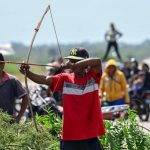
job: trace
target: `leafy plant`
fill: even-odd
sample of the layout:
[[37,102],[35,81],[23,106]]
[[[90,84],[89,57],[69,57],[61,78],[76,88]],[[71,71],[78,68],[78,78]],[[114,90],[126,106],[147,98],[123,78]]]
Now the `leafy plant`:
[[48,149],[53,141],[52,135],[48,133],[42,125],[38,124],[39,130],[39,132],[36,132],[34,125],[32,122],[33,121],[27,121],[26,123],[20,124],[12,124],[11,121],[11,117],[5,113],[4,113],[0,111],[0,133],[1,131],[0,138],[0,150],[17,150],[15,149],[24,150],[39,150],[44,149],[44,150]]
[[61,128],[62,124],[62,122],[61,118],[56,115],[50,108],[48,111],[48,114],[43,117],[44,116],[39,116],[37,113],[36,117],[37,121],[38,121],[43,124],[43,125],[47,130],[48,128],[48,130],[52,136],[56,137],[60,137]]
[[122,118],[119,120],[114,122],[112,121],[105,121],[106,135],[100,138],[101,142],[105,148],[106,147],[112,150],[120,150],[124,148],[128,150],[146,150],[150,149],[150,136],[145,134],[143,130],[139,127],[138,122],[136,119],[136,115],[133,111],[129,110],[128,111],[128,119]]
[[[48,114],[44,116],[40,116],[36,115],[37,123],[39,132],[36,131],[33,123],[31,120],[27,120],[25,123],[21,124],[12,124],[11,121],[11,117],[5,113],[4,113],[0,111],[0,150],[17,150],[15,149],[24,150],[59,150],[59,142],[62,123],[62,120],[56,115],[52,112],[50,110]],[[114,150],[120,150],[124,148],[124,149],[129,150],[149,150],[150,148],[150,135],[145,134],[143,130],[138,126],[138,122],[136,119],[136,114],[130,110],[128,112],[128,119],[121,118],[120,120],[116,121],[105,121],[106,135],[102,137],[100,137],[101,142],[105,149]]]

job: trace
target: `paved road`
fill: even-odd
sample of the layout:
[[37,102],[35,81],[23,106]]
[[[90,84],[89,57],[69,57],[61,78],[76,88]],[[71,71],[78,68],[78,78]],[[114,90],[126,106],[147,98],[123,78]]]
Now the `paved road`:
[[149,131],[148,131],[144,129],[143,130],[144,132],[150,134],[150,124],[150,120],[146,122],[139,122],[139,125],[144,127],[148,129]]

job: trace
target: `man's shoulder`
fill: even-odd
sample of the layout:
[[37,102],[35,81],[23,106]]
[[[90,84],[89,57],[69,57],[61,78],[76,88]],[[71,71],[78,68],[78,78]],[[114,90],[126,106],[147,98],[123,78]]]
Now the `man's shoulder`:
[[20,80],[15,76],[11,74],[8,74],[9,80],[8,78],[7,82],[12,84],[13,85],[22,86],[22,84]]
[[9,74],[8,73],[9,79],[9,81],[12,82],[20,82],[17,78],[16,76]]
[[18,78],[13,75],[9,74],[8,75],[10,79],[15,79],[16,80]]
[[13,75],[6,72],[4,72],[3,76],[3,80],[7,81],[8,80],[17,80],[17,78]]

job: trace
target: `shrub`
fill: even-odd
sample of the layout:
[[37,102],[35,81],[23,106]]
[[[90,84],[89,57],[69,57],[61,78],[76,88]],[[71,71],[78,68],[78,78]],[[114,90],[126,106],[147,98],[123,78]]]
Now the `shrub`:
[[127,149],[128,150],[149,150],[150,148],[150,136],[145,134],[141,127],[139,127],[136,115],[133,111],[129,110],[128,111],[128,119],[126,120],[125,118],[121,118],[117,121],[105,121],[106,135],[102,137],[100,137],[101,142],[104,147],[108,149],[115,150]]
[[[0,111],[0,150],[17,150],[15,149],[24,150],[59,150],[59,142],[62,123],[61,119],[53,113],[51,111],[47,114],[49,115],[41,116],[36,115],[38,129],[38,133],[36,130],[32,121],[28,119],[25,123],[21,124],[12,124],[11,121],[11,117],[5,113],[4,113]],[[138,122],[136,119],[136,114],[129,110],[128,113],[128,120],[121,118],[120,120],[116,121],[105,121],[106,132],[106,136],[100,137],[101,142],[105,149],[118,150],[124,149],[131,150],[149,150],[150,148],[150,135],[145,134],[143,130],[138,126]]]

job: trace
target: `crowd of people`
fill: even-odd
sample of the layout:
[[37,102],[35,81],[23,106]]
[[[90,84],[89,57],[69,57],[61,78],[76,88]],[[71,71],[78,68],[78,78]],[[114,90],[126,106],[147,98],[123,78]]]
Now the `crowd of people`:
[[[61,104],[63,107],[63,123],[60,150],[101,150],[103,149],[98,138],[96,137],[105,135],[105,130],[103,121],[103,117],[101,108],[101,104],[99,100],[99,91],[102,97],[104,96],[109,106],[119,105],[126,104],[130,104],[131,96],[142,96],[143,92],[150,89],[150,73],[148,64],[142,62],[141,70],[138,63],[133,57],[130,61],[125,61],[122,68],[119,67],[115,59],[109,59],[107,62],[106,60],[111,47],[114,47],[118,57],[122,63],[121,55],[118,50],[117,37],[121,37],[123,34],[116,30],[114,24],[110,24],[110,30],[105,34],[105,38],[108,42],[107,50],[103,60],[106,61],[105,69],[102,73],[102,67],[100,58],[90,58],[88,53],[86,49],[82,48],[74,48],[70,50],[70,55],[64,58],[61,57],[56,60],[51,60],[48,67],[45,68],[49,71],[47,75],[42,75],[32,72],[28,64],[22,63],[20,68],[20,72],[36,83],[40,84],[44,84],[48,86],[50,91],[52,92],[55,99],[62,102]],[[0,53],[0,108],[4,111],[11,115],[13,122],[19,122],[28,104],[28,100],[26,91],[23,87],[19,80],[16,79],[16,78],[4,71],[5,64],[3,55]],[[15,100],[17,98],[21,98],[22,102],[20,112],[15,116],[13,112]]]
[[149,91],[150,91],[150,73],[148,64],[147,64],[143,62],[139,67],[139,63],[138,62],[135,58],[131,58],[128,62],[126,60],[124,67],[123,69],[122,67],[122,70],[124,73],[127,80],[127,81],[129,88],[129,92],[131,100],[132,98],[133,97],[137,97],[142,98],[144,93],[144,92]]
[[[102,72],[101,62],[99,58],[89,58],[89,55],[86,49],[82,48],[75,48],[71,50],[69,56],[64,59],[60,58],[58,60],[50,62],[51,67],[47,68],[49,73],[46,75],[40,75],[32,72],[29,65],[22,63],[20,70],[21,74],[26,74],[28,78],[35,82],[39,84],[44,84],[48,86],[50,90],[54,93],[60,92],[63,105],[63,126],[62,131],[61,150],[67,150],[86,149],[90,147],[90,149],[101,150],[103,149],[97,137],[105,134],[102,111],[99,99],[99,91],[103,97],[104,92],[109,106],[115,105],[128,104],[130,103],[130,92],[135,96],[142,95],[142,92],[150,89],[150,77],[149,66],[145,63],[141,64],[141,69],[139,69],[139,65],[137,61],[133,58],[129,61],[124,62],[124,67],[120,68],[117,64],[116,60],[112,59],[108,60],[105,67],[105,70]],[[23,114],[27,106],[28,102],[27,95],[26,91],[18,80],[14,76],[10,75],[3,70],[5,65],[4,58],[2,54],[0,54],[0,108],[10,114],[15,121],[13,122],[18,122]],[[21,109],[18,115],[14,117],[13,111],[14,103],[16,98],[22,98],[22,102]],[[56,93],[56,99],[59,97]]]
[[107,103],[109,106],[121,104],[130,104],[133,99],[140,99],[140,100],[144,98],[144,93],[146,92],[150,92],[150,73],[148,64],[144,63],[143,62],[140,66],[138,62],[135,58],[131,58],[130,60],[124,62],[123,66],[121,68],[114,59],[111,59],[107,61],[103,75],[101,81],[100,92],[102,97],[105,96],[105,99]]

